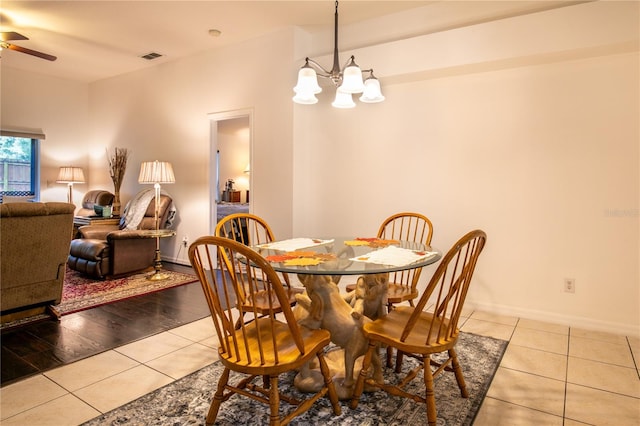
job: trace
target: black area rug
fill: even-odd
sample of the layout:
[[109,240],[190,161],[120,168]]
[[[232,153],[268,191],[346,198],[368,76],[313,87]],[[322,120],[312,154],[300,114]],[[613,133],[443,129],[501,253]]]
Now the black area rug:
[[[124,425],[204,425],[206,417],[218,379],[224,367],[217,362],[194,373],[88,422],[85,426]],[[461,398],[453,373],[444,372],[435,379],[436,404],[438,413],[438,426],[471,425],[480,407],[507,346],[505,341],[462,332],[457,345],[457,350],[470,398]],[[328,399],[323,398],[307,412],[291,421],[291,425],[356,425],[360,426],[379,425],[409,425],[426,424],[426,405],[379,392],[364,393],[356,410],[350,410],[348,401],[341,401],[342,412],[341,416],[334,416]],[[269,425],[268,406],[237,395],[222,404],[215,425]],[[407,390],[425,392],[420,373]],[[293,382],[293,373],[289,377],[281,376],[280,386],[283,391],[294,393],[287,384]],[[403,372],[416,365],[414,359],[404,358]],[[384,369],[385,381],[395,380],[393,369]],[[288,412],[292,407],[281,401],[281,410]]]

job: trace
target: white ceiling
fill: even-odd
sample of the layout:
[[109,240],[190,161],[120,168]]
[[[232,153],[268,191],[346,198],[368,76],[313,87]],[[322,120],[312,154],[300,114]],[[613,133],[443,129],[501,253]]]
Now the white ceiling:
[[[334,2],[301,0],[295,1],[126,1],[27,1],[3,0],[0,4],[1,31],[17,31],[30,40],[16,41],[16,45],[57,56],[57,60],[53,62],[10,50],[2,50],[0,65],[79,81],[90,82],[126,73],[207,50],[237,43],[294,25],[314,33],[324,33],[332,41]],[[342,0],[339,9],[340,27],[378,18],[384,15],[416,12],[420,18],[408,25],[406,31],[428,33],[433,31],[557,7],[569,3],[561,1],[378,1]],[[150,61],[139,57],[150,52],[161,53],[163,57]],[[389,36],[399,37],[404,28],[388,29]],[[221,30],[220,37],[209,36],[209,29]]]

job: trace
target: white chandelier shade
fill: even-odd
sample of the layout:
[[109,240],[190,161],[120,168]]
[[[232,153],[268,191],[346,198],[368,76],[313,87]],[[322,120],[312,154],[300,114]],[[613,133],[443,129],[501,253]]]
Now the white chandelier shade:
[[343,77],[341,86],[338,89],[344,92],[352,94],[357,93],[362,93],[364,90],[364,85],[363,81],[362,72],[359,66],[355,63],[353,55],[349,63],[343,72]]
[[319,93],[323,90],[319,85],[317,79],[317,74],[315,70],[309,66],[307,62],[300,70],[298,74],[298,81],[296,87],[294,87],[294,91],[298,94],[315,94]]
[[[318,82],[318,76],[331,79],[336,87],[336,97],[331,105],[337,108],[354,108],[355,104],[351,95],[361,93],[360,101],[366,103],[375,103],[384,101],[386,97],[382,95],[379,81],[373,74],[373,69],[363,70],[355,63],[355,59],[352,55],[342,71],[339,64],[338,41],[338,1],[335,1],[335,14],[333,67],[329,72],[316,62],[307,57],[304,66],[299,70],[297,83],[294,89],[295,94],[293,101],[299,104],[310,105],[319,102],[315,95],[323,91]],[[363,82],[363,73],[369,73],[368,77]]]
[[383,96],[381,92],[379,80],[372,75],[364,81],[364,90],[362,96],[358,99],[362,102],[367,103],[375,103],[384,101],[385,97]]
[[332,103],[332,106],[336,108],[346,109],[350,108],[354,108],[356,105],[352,97],[352,93],[343,92],[339,87],[336,91],[336,95],[335,99]]

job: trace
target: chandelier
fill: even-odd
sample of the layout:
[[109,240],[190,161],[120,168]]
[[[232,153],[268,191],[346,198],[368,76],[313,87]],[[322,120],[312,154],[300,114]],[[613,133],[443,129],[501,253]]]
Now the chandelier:
[[[297,83],[294,89],[295,95],[292,100],[299,104],[316,104],[318,100],[315,95],[322,91],[317,79],[318,76],[332,80],[336,88],[336,96],[331,106],[338,108],[351,108],[355,107],[352,95],[362,93],[359,100],[365,103],[374,103],[381,102],[385,99],[381,92],[379,81],[373,74],[373,69],[363,70],[355,63],[355,59],[352,55],[341,71],[339,63],[338,42],[338,1],[335,2],[333,67],[329,72],[312,59],[306,57],[304,66],[299,70]],[[368,73],[368,77],[363,81],[363,72]]]

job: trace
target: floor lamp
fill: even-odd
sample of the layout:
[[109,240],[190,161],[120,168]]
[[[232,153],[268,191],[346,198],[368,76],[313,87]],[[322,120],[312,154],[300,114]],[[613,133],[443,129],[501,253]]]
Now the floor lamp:
[[159,223],[160,190],[161,188],[160,184],[171,184],[176,182],[171,163],[156,161],[151,162],[142,162],[138,182],[142,184],[154,184],[155,194],[155,237],[156,241],[155,260],[155,272],[147,278],[151,280],[162,280],[168,278],[168,274],[161,272],[160,238]]
[[68,203],[73,204],[73,183],[85,183],[85,177],[84,179],[83,169],[79,167],[73,167],[69,166],[67,167],[60,167],[58,177],[56,181],[58,183],[68,183],[68,190],[67,199]]

